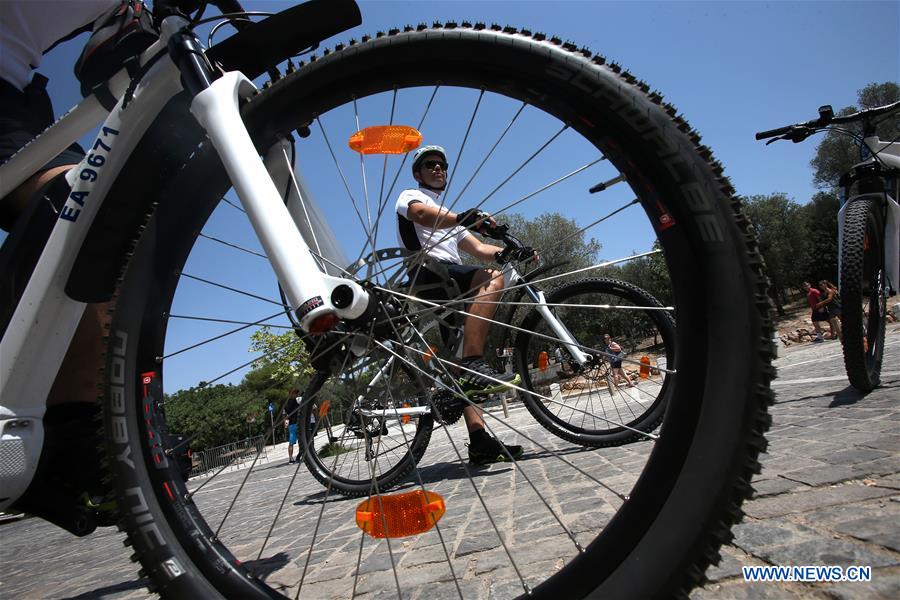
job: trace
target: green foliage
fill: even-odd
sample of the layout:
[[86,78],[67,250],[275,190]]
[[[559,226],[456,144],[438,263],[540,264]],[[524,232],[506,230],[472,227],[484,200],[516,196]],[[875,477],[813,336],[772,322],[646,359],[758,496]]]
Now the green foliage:
[[[265,413],[265,406],[252,392],[242,385],[216,385],[200,388],[194,388],[179,391],[165,399],[166,417],[170,431],[192,437],[191,448],[197,450],[228,443],[247,437],[248,433],[258,435],[264,432],[268,425],[268,419]],[[256,420],[248,425],[247,416],[251,416]]]
[[805,275],[804,271],[809,261],[806,223],[802,219],[799,206],[782,193],[767,195],[756,195],[746,199],[744,207],[746,214],[753,224],[759,244],[759,250],[763,257],[770,283],[770,295],[774,300],[779,313],[783,313],[783,304],[787,301],[784,292],[788,286],[795,286]]
[[574,220],[566,218],[558,213],[544,213],[529,221],[516,213],[504,214],[502,220],[510,225],[510,232],[524,243],[539,250],[544,264],[566,262],[565,270],[572,270],[596,264],[602,246],[600,242],[594,238],[587,239]]
[[799,215],[805,230],[806,246],[806,260],[803,277],[815,281],[823,279],[835,281],[837,276],[838,268],[837,233],[837,215],[840,205],[839,197],[835,193],[819,192],[806,204],[799,207]]
[[293,330],[281,335],[275,335],[266,327],[252,334],[252,351],[263,352],[263,358],[256,362],[239,385],[216,385],[182,390],[166,397],[165,404],[167,421],[170,431],[192,437],[191,449],[199,450],[233,442],[247,437],[267,434],[273,420],[266,409],[271,402],[274,406],[274,417],[278,419],[291,388],[302,390],[311,372],[305,350]]
[[[833,190],[837,188],[840,176],[860,160],[860,152],[854,140],[847,135],[832,131],[828,131],[817,148],[816,154],[810,163],[814,171],[813,184],[824,190]],[[837,113],[841,115],[849,114],[865,108],[872,108],[889,104],[900,100],[900,87],[894,81],[879,84],[873,83],[858,91],[858,105],[844,108]],[[877,134],[884,140],[892,140],[900,136],[900,119],[893,117],[881,122],[877,129]],[[861,131],[859,124],[852,124],[845,127],[857,133]]]
[[[642,288],[663,304],[669,306],[673,303],[671,283],[667,266],[662,252],[654,254],[604,269],[601,275],[626,281]],[[657,240],[653,246],[654,251],[661,248]]]
[[270,368],[270,376],[274,379],[281,381],[307,379],[314,373],[309,362],[309,356],[304,343],[293,330],[288,330],[280,334],[276,334],[268,327],[263,327],[251,335],[251,352],[262,352],[261,358],[254,364],[255,368]]
[[317,452],[320,457],[323,458],[334,456],[352,451],[352,448],[346,447],[336,442],[334,443],[329,443],[324,446]]

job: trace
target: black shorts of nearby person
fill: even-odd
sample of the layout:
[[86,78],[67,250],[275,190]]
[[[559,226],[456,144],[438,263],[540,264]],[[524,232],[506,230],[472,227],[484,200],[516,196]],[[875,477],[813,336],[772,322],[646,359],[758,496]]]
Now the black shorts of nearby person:
[[[0,79],[0,164],[4,163],[19,150],[52,124],[53,118],[49,100],[44,89],[34,89],[22,91],[4,80]],[[55,167],[79,163],[84,156],[84,150],[77,144],[72,144],[58,156],[52,159],[36,172],[44,171]]]
[[829,321],[829,312],[826,310],[821,310],[819,311],[813,311],[812,316],[812,321],[816,322]]

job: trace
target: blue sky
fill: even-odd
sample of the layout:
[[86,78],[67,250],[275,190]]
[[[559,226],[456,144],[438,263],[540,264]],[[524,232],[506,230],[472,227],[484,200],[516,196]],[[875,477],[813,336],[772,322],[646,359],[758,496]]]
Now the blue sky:
[[[742,195],[782,192],[803,204],[815,193],[808,164],[815,151],[815,138],[802,145],[779,143],[767,147],[752,137],[756,131],[816,117],[817,106],[830,103],[837,109],[855,103],[857,90],[871,82],[900,81],[900,2],[549,2],[541,1],[431,2],[369,1],[360,2],[364,24],[322,46],[392,27],[436,21],[481,21],[528,28],[572,41],[617,62],[661,92],[703,136]],[[80,100],[71,68],[84,38],[56,48],[39,70],[50,77],[49,89],[58,114]],[[604,255],[610,257],[647,247],[646,234],[619,229],[603,233]],[[169,382],[178,388],[209,376],[195,374],[225,364],[210,351],[186,359],[186,376]],[[449,122],[442,127],[422,127],[427,141],[455,148]],[[217,317],[263,317],[267,310],[223,303]],[[235,265],[209,256],[197,256],[197,261],[226,279]],[[220,231],[232,229],[230,214],[218,210],[209,228]],[[208,302],[203,290],[185,291],[185,309]],[[248,10],[279,10],[289,3],[244,1]],[[506,107],[485,107],[489,122],[504,123]],[[184,340],[216,330],[212,325],[186,327]],[[540,178],[529,178],[518,191],[522,193],[541,182]],[[248,231],[233,234],[251,247],[254,243]],[[343,124],[336,126],[336,139],[354,131]],[[259,290],[271,297],[271,282],[260,282]],[[398,184],[405,187],[411,182],[405,176]],[[233,356],[248,357],[245,349]]]

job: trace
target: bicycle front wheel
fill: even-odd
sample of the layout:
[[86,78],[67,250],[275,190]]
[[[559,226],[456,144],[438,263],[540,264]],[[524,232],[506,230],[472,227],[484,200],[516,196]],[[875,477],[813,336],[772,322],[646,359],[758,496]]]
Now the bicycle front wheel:
[[[365,457],[364,441],[386,436],[378,423],[354,420],[354,395],[388,410],[403,405],[394,388],[370,398],[363,390],[373,375],[371,357],[391,355],[422,379],[426,398],[458,381],[455,359],[427,353],[422,321],[432,309],[380,265],[356,271],[346,265],[394,244],[396,183],[414,186],[405,157],[360,157],[342,142],[368,125],[410,124],[448,148],[453,168],[444,199],[451,211],[475,205],[512,222],[525,242],[539,247],[548,261],[571,260],[559,279],[574,280],[620,265],[622,273],[665,272],[652,292],[677,313],[674,365],[668,362],[665,418],[653,443],[587,451],[538,427],[524,409],[484,414],[493,436],[525,447],[524,458],[474,470],[464,456],[465,428],[449,425],[436,429],[427,453],[417,458],[416,435],[394,436],[404,443],[412,488],[443,496],[446,515],[428,530],[402,539],[372,538],[358,527],[356,504],[326,490],[341,475],[366,494],[380,473],[313,467],[321,483],[281,461],[267,464],[262,453],[250,463],[181,482],[157,435],[183,415],[184,425],[211,420],[218,430],[244,435],[273,371],[249,370],[267,355],[249,357],[247,333],[265,325],[289,333],[284,345],[270,347],[271,358],[290,354],[293,377],[303,379],[310,365],[290,343],[293,332],[272,271],[234,199],[203,204],[177,195],[228,187],[215,169],[201,179],[179,171],[140,237],[122,280],[107,365],[106,418],[110,456],[130,544],[158,591],[188,597],[349,596],[388,589],[399,596],[533,593],[540,597],[654,597],[684,594],[699,583],[747,498],[768,423],[771,333],[762,267],[749,226],[719,165],[676,111],[631,74],[560,40],[509,29],[452,24],[390,32],[341,47],[301,66],[248,101],[241,114],[259,149],[267,151],[295,130],[305,176],[278,182],[277,189],[305,186],[299,198],[318,197],[322,223],[330,223],[349,260],[342,262],[321,243],[324,228],[311,211],[299,211],[316,235],[314,251],[323,264],[368,285],[387,318],[369,328],[336,330],[337,366],[313,402],[331,401],[333,437],[349,434],[364,444],[330,459]],[[660,362],[651,339],[633,336],[633,350]],[[466,298],[443,301],[441,310],[463,314]],[[618,428],[634,422],[631,413],[607,416]],[[220,409],[224,398],[245,403],[232,410]],[[645,426],[650,427],[662,405],[656,402]]]
[[877,199],[865,197],[854,201],[846,209],[841,250],[840,290],[842,307],[843,352],[846,371],[851,385],[863,392],[871,391],[879,385],[884,348],[886,320],[886,287],[883,238],[884,232],[883,208]]
[[[570,331],[576,343],[571,350],[554,335],[552,329],[537,311],[533,311],[523,320],[522,329],[535,333],[520,333],[516,347],[518,371],[523,376],[523,401],[533,416],[552,432],[572,442],[593,447],[612,446],[655,437],[649,434],[661,423],[666,404],[671,367],[675,365],[675,326],[670,310],[645,291],[625,282],[608,279],[589,279],[564,285],[550,294],[547,301],[556,318]],[[614,355],[607,349],[606,334],[628,354],[625,358]],[[573,351],[585,352],[587,360],[582,366],[572,356]]]

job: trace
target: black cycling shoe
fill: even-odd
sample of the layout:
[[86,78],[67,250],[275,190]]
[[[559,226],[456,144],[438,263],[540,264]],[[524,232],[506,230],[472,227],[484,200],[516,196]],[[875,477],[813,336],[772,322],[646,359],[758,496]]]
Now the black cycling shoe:
[[523,447],[519,445],[507,445],[491,437],[490,441],[477,443],[469,443],[468,448],[469,460],[471,465],[478,466],[500,462],[508,462],[519,459],[524,453]]
[[511,385],[518,385],[521,381],[521,376],[517,373],[502,373],[494,369],[481,358],[464,360],[462,367],[469,370],[463,370],[458,377],[457,382],[465,395],[469,397],[494,394],[507,390]]

